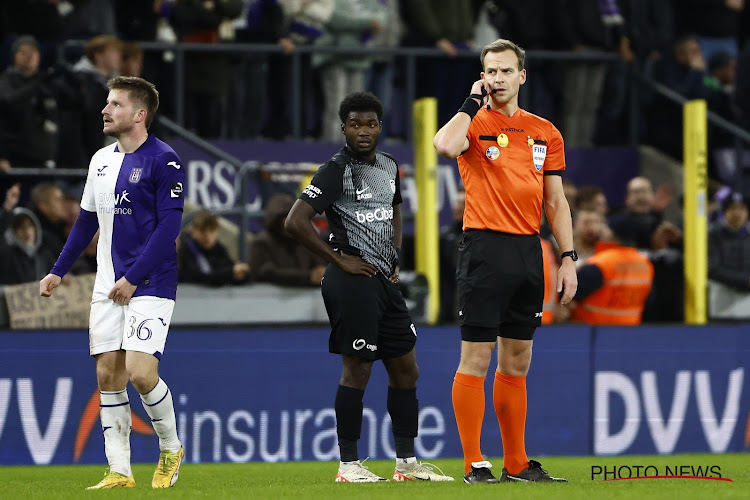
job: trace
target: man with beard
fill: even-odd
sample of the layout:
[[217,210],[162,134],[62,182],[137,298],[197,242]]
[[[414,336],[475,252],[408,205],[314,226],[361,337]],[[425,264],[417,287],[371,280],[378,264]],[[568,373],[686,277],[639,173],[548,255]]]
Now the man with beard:
[[180,230],[184,201],[185,174],[178,157],[171,147],[147,132],[159,106],[159,95],[153,84],[137,77],[117,77],[108,82],[109,93],[103,111],[103,132],[118,141],[97,151],[92,157],[81,203],[80,214],[57,261],[48,275],[40,281],[40,295],[48,298],[100,228],[97,252],[97,271],[90,312],[90,355],[96,359],[96,370],[100,396],[100,416],[109,468],[101,482],[87,489],[135,488],[130,461],[131,408],[126,387],[129,380],[138,392],[158,437],[161,454],[152,481],[152,488],[168,488],[176,482],[184,452],[178,437],[171,390],[158,374],[158,367],[164,348],[175,302],[178,278],[176,240]]
[[[394,481],[416,480],[453,481],[452,477],[446,476],[417,461],[414,450],[414,440],[418,432],[418,403],[416,389],[418,370],[415,351],[416,331],[398,285],[398,254],[402,239],[401,196],[397,161],[392,156],[376,150],[382,127],[383,105],[371,92],[349,94],[340,104],[339,117],[347,145],[321,167],[291,209],[285,223],[285,229],[313,252],[329,262],[322,281],[322,292],[332,329],[329,341],[329,352],[341,355],[343,370],[335,401],[337,431],[341,460],[335,482],[376,482],[388,480],[373,473],[359,461],[357,442],[360,436],[363,416],[363,397],[375,359],[382,359],[388,374],[388,410],[391,417],[397,458]],[[313,215],[325,212],[332,232],[328,245],[321,241],[312,224]]]
[[481,56],[483,71],[460,110],[436,134],[433,143],[439,153],[446,158],[457,158],[466,193],[463,234],[459,249],[457,272],[461,334],[461,357],[452,388],[453,405],[464,455],[464,483],[497,483],[498,479],[490,471],[491,464],[481,453],[480,439],[485,406],[484,384],[494,348],[498,343],[498,366],[494,376],[493,399],[502,438],[505,464],[499,482],[561,482],[566,480],[552,477],[536,461],[528,459],[525,449],[525,427],[527,403],[526,376],[530,366],[534,331],[541,325],[545,289],[542,250],[539,237],[543,202],[549,224],[561,251],[561,265],[557,274],[556,293],[563,292],[560,303],[564,305],[573,298],[577,286],[570,209],[564,193],[562,175],[565,168],[564,144],[560,133],[549,121],[518,108],[518,93],[521,85],[526,82],[525,51],[511,41],[500,39],[484,47]]

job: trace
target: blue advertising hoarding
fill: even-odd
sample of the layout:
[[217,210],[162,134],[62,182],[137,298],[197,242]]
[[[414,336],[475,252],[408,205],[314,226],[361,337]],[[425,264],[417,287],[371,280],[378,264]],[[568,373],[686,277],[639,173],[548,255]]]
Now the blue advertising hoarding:
[[[528,381],[527,450],[530,456],[653,453],[692,451],[740,451],[748,445],[745,439],[750,402],[746,365],[750,355],[750,338],[738,327],[674,328],[598,328],[573,326],[540,328],[535,338],[534,359]],[[184,444],[188,463],[338,459],[333,404],[341,369],[339,358],[327,352],[327,329],[250,329],[173,329],[160,370],[173,392],[179,434]],[[0,464],[104,463],[103,441],[99,419],[94,363],[87,355],[87,332],[0,332]],[[451,403],[451,386],[459,355],[459,329],[422,327],[418,331],[420,433],[415,449],[422,459],[462,456]],[[386,406],[386,373],[378,362],[366,392],[360,456],[389,459],[395,455]],[[133,462],[154,462],[159,447],[136,392],[129,389],[134,418],[131,436]],[[485,383],[487,401],[482,440],[483,453],[498,458],[503,451],[492,405],[492,376]]]

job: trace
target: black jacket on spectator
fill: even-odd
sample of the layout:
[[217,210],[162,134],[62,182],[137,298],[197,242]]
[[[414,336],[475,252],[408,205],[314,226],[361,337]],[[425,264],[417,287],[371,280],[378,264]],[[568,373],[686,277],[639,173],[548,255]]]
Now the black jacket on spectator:
[[[678,34],[691,34],[702,37],[723,38],[736,37],[739,32],[741,13],[733,10],[726,6],[724,0],[673,0],[674,9],[677,20]],[[653,3],[661,3],[658,0]]]
[[178,255],[179,281],[186,283],[198,283],[218,286],[237,283],[233,277],[233,268],[234,264],[226,249],[221,243],[217,242],[211,249],[207,250],[199,245],[190,235],[186,234],[181,237]]
[[609,219],[609,225],[612,230],[624,244],[638,248],[651,248],[651,237],[655,230],[663,220],[662,214],[657,212],[651,212],[643,214],[628,212],[614,215]]
[[42,167],[46,161],[55,161],[58,145],[58,113],[56,96],[44,83],[41,74],[27,76],[15,66],[10,66],[0,77],[0,156],[9,160],[12,165],[20,167]]
[[747,226],[736,232],[722,223],[712,228],[709,233],[708,242],[708,251],[709,263],[708,274],[709,278],[742,291],[750,290],[750,240]]
[[310,282],[311,271],[318,266],[325,265],[324,261],[308,250],[300,243],[284,231],[283,226],[284,220],[295,201],[294,197],[283,195],[276,195],[270,199],[265,209],[264,222],[266,229],[253,240],[250,250],[250,263],[252,280],[290,286],[310,286],[317,285]]
[[16,239],[11,227],[7,228],[4,234],[0,235],[0,284],[17,284],[38,281],[46,275],[54,264],[55,259],[49,250],[42,246],[43,238],[40,224],[36,217],[28,209],[16,208],[13,212],[13,217],[24,216],[31,217],[36,226],[36,239],[34,243],[27,245],[20,242]]
[[52,222],[40,212],[36,210],[33,210],[35,217],[41,228],[42,246],[51,252],[55,259],[59,256],[63,248],[67,238],[65,234],[64,225],[62,222]]

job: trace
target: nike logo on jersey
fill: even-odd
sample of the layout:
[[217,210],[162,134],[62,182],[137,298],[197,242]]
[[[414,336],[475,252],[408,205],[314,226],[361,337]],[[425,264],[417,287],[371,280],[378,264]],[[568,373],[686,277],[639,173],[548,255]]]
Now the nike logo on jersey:
[[370,189],[363,181],[362,184],[362,188],[360,189],[356,189],[356,196],[357,200],[370,199],[373,197],[373,193],[365,193]]
[[99,168],[97,170],[98,173],[97,176],[102,176],[107,175],[102,171],[108,167],[107,165],[106,165]]
[[168,162],[167,165],[174,167],[174,168],[179,170],[181,167],[182,166],[175,161],[170,161],[172,162]]
[[158,319],[159,319],[163,326],[166,326],[166,323],[163,318],[159,317]]

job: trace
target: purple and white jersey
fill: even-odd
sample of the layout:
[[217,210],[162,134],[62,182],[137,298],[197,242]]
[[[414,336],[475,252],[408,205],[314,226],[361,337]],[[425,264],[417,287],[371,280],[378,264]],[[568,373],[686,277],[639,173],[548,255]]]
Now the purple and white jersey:
[[[146,140],[134,153],[120,153],[114,144],[101,149],[92,157],[81,203],[81,209],[97,214],[100,232],[97,250],[97,271],[92,300],[106,298],[116,281],[125,275],[144,250],[159,222],[167,211],[174,209],[182,210],[184,206],[185,173],[179,158],[170,146],[150,134]],[[138,286],[133,296],[151,296],[175,299],[178,279],[176,246],[174,241],[169,241],[173,248],[163,254],[167,257],[155,265],[150,275],[132,284]]]

